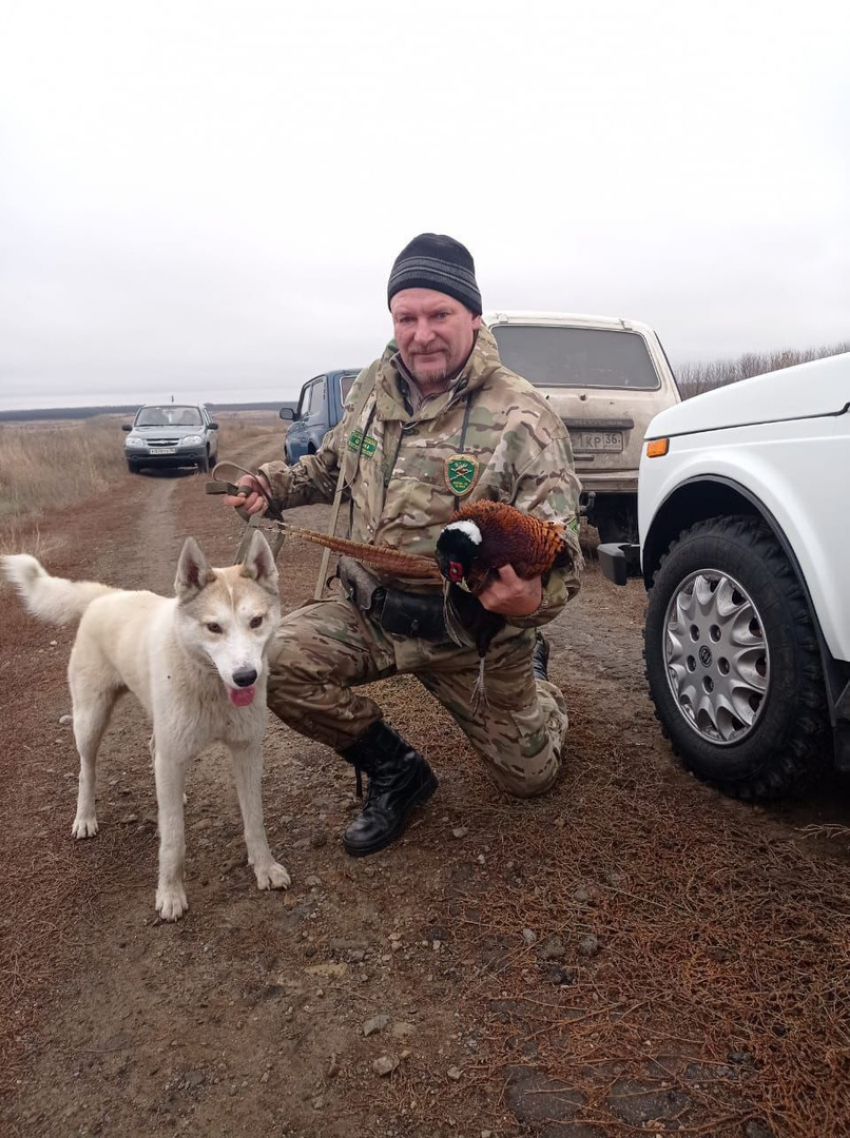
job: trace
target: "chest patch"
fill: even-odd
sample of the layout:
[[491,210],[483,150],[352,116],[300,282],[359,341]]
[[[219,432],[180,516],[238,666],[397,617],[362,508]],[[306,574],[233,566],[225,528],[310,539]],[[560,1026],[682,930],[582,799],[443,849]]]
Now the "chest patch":
[[372,437],[368,435],[364,436],[361,430],[354,430],[349,436],[347,444],[349,450],[367,457],[372,457],[377,447],[377,441]]
[[444,467],[444,474],[447,487],[456,497],[463,497],[469,493],[475,485],[480,471],[480,465],[476,458],[470,455],[460,454],[454,454],[445,460]]

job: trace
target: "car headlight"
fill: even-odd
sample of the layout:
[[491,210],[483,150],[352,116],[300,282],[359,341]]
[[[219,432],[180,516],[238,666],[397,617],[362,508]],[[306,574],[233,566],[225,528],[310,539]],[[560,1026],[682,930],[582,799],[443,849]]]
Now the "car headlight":
[[129,434],[125,441],[125,446],[132,446],[136,447],[144,445],[144,439],[140,436],[136,434]]
[[197,435],[189,435],[182,438],[179,443],[180,446],[198,446],[202,444],[201,436]]

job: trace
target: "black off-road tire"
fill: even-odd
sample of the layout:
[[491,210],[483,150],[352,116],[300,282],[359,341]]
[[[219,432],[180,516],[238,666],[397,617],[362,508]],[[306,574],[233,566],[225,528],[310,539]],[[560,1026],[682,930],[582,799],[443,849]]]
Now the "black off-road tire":
[[133,474],[137,474],[140,468],[136,462],[128,460],[128,469],[129,473]]
[[210,468],[210,461],[208,455],[198,460],[197,469],[199,473],[207,473]]
[[[800,793],[820,776],[829,759],[829,721],[824,680],[816,635],[805,592],[775,536],[762,520],[743,516],[708,518],[682,533],[662,559],[649,594],[644,651],[647,678],[659,723],[684,765],[698,777],[729,795],[745,799],[776,799]],[[720,577],[736,582],[742,592],[726,586],[729,599],[746,597],[745,611],[752,619],[745,632],[764,647],[765,691],[752,697],[757,710],[753,722],[731,730],[731,741],[712,740],[710,721],[702,721],[699,731],[688,713],[689,702],[667,661],[667,621],[675,598],[686,607],[675,632],[684,634],[669,649],[674,656],[697,661],[696,678],[701,665],[715,650],[715,667],[728,664],[706,633],[713,620],[698,606],[689,605],[689,587],[698,573],[709,583]],[[722,606],[716,583],[708,604]],[[693,611],[701,614],[684,630]],[[687,678],[688,668],[680,666],[679,675]]]

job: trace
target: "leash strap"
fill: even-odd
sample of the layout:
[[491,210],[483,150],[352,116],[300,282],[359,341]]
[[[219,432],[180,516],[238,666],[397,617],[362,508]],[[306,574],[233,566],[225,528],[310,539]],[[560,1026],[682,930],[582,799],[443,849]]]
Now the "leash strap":
[[[339,473],[332,506],[328,532],[329,537],[335,536],[343,494],[346,488],[345,477],[345,470],[348,454],[346,437],[340,443]],[[326,583],[331,549],[324,548],[313,599],[317,601],[321,600]],[[375,388],[375,377],[371,383],[364,382],[364,388],[351,416],[351,420],[355,426]],[[363,430],[360,444],[361,451],[365,441],[367,431]]]
[[[245,498],[252,492],[248,487],[236,485],[231,479],[233,475],[246,474],[256,478],[256,474],[231,462],[220,462],[213,469],[213,480],[207,481],[205,488],[206,494],[225,494]],[[244,563],[255,530],[261,526],[264,516],[276,521],[284,521],[280,500],[269,498],[267,510],[263,516],[248,514],[243,506],[236,507],[236,511],[246,523],[246,527],[237,549],[234,564]],[[285,536],[282,530],[278,529],[273,536],[266,535],[275,560],[282,546]]]

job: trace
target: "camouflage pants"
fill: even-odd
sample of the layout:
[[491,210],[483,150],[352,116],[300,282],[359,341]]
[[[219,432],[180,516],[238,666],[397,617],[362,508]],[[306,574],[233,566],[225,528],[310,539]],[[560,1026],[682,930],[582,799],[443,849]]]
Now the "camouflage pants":
[[341,752],[383,716],[376,702],[353,689],[401,673],[412,673],[452,715],[486,765],[489,775],[500,788],[513,796],[527,797],[547,791],[557,776],[568,725],[567,710],[560,690],[551,683],[534,679],[530,662],[534,641],[534,630],[507,629],[494,639],[486,658],[485,687],[488,704],[475,715],[469,707],[479,668],[475,650],[388,634],[346,600],[327,600],[302,607],[284,616],[269,651],[268,707],[293,729]]

